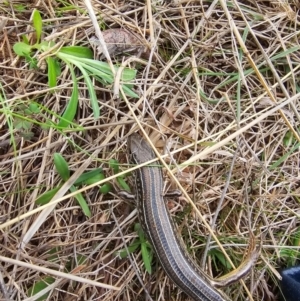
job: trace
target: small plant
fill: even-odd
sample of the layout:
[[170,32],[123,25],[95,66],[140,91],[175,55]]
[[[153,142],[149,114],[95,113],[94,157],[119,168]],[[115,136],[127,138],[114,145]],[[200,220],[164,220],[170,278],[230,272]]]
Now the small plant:
[[[90,171],[84,173],[78,177],[78,178],[70,188],[70,192],[75,192],[79,186],[90,185],[98,182],[106,178],[105,177],[102,168],[97,168]],[[61,154],[55,153],[53,158],[55,167],[58,173],[64,182],[68,181],[71,173],[68,164]],[[62,186],[62,184],[52,189],[47,191],[40,196],[36,201],[36,205],[43,205],[51,201],[54,196]],[[87,203],[82,194],[78,192],[75,197],[84,214],[88,217],[91,217],[91,213]],[[99,187],[100,193],[105,194],[109,193],[113,186],[109,183],[105,183]],[[129,191],[129,187],[125,180],[123,176],[121,177],[117,177],[117,181],[122,189]],[[117,173],[119,169],[119,164],[117,160],[112,159],[109,164],[112,169],[113,167],[114,173]]]
[[22,104],[18,107],[18,109],[14,114],[15,117],[13,122],[14,126],[19,132],[20,135],[27,140],[30,140],[34,135],[34,134],[31,130],[33,124],[31,120],[34,119],[35,115],[39,113],[40,113],[40,109],[38,105],[36,103],[32,102],[28,105]]
[[[300,228],[298,228],[290,237],[290,238],[287,244],[285,244],[289,246],[286,248],[283,246],[280,250],[280,257],[285,260],[286,264],[286,266],[290,267],[296,265],[300,258],[299,245],[300,247]],[[294,248],[290,248],[290,246],[292,247]]]
[[141,250],[142,257],[146,271],[150,274],[152,273],[152,267],[153,253],[151,245],[149,243],[145,237],[145,235],[140,224],[136,223],[134,229],[138,234],[138,238],[134,240],[134,242],[128,246],[127,250],[124,248],[115,253],[121,258],[125,258],[129,255],[128,252],[131,253],[135,252],[136,250],[140,248]]
[[[62,62],[68,66],[70,71],[73,83],[73,87],[71,97],[65,110],[59,121],[58,126],[65,129],[73,120],[77,111],[78,101],[78,82],[74,68],[77,67],[80,71],[85,82],[91,99],[91,104],[95,118],[100,117],[100,111],[96,95],[91,78],[92,77],[104,85],[111,85],[114,80],[114,76],[108,64],[103,62],[92,59],[93,55],[92,51],[88,47],[74,46],[60,47],[53,42],[41,41],[42,31],[42,18],[38,10],[34,10],[33,15],[33,25],[36,35],[36,43],[31,45],[26,35],[22,37],[23,41],[14,44],[13,48],[15,53],[20,56],[25,58],[28,63],[30,68],[37,68],[39,64],[36,54],[41,53],[41,57],[44,56],[47,64],[48,76],[48,84],[50,88],[55,88],[61,71],[61,66]],[[122,83],[122,88],[127,96],[136,98],[139,96],[132,90],[133,86],[131,82],[136,77],[136,70],[125,68],[122,73],[121,79]],[[115,67],[116,72],[119,67]]]

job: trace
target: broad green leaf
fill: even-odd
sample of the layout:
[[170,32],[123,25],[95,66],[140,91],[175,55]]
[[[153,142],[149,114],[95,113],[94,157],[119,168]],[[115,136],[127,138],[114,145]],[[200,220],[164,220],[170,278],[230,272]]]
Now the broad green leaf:
[[70,178],[70,171],[67,163],[64,158],[63,158],[61,154],[57,153],[54,153],[54,157],[53,155],[54,160],[54,164],[56,168],[57,171],[63,180],[66,181]]
[[77,110],[78,102],[78,89],[76,76],[74,72],[73,68],[69,63],[69,67],[72,77],[74,83],[73,84],[73,90],[71,96],[71,97],[63,114],[58,124],[59,127],[66,128],[73,120],[75,116]]
[[[95,183],[94,180],[95,177],[99,177],[100,180],[99,181],[105,178],[103,172],[102,174],[103,170],[102,168],[99,168],[92,170],[82,174],[79,177],[74,183],[75,187],[77,185],[83,184],[87,184],[87,185]],[[99,175],[101,176],[98,176]]]
[[[94,68],[90,70],[92,70],[97,69],[102,72],[113,77],[113,76],[112,72],[108,63],[96,60],[90,59],[81,58],[77,60],[82,64],[87,65],[89,65],[87,66]],[[124,81],[130,81],[136,78],[136,70],[128,68],[124,68],[124,69],[121,76],[121,80]],[[119,67],[115,66],[115,70],[117,73],[118,68]]]
[[151,245],[150,247],[146,240],[145,235],[142,229],[141,224],[137,223],[134,228],[135,230],[138,234],[141,246],[141,249],[142,257],[145,267],[146,271],[150,274],[152,273],[151,262],[152,264],[153,255]]
[[41,195],[41,196],[37,198],[35,202],[37,206],[38,205],[44,205],[50,202],[54,196],[58,191],[61,187],[60,185],[59,187],[57,187],[48,191],[47,191]]
[[57,83],[57,77],[56,72],[55,59],[52,57],[48,57],[46,61],[47,61],[48,69],[48,84],[50,88],[56,87]]
[[110,183],[106,183],[102,185],[99,190],[102,194],[106,194],[110,192],[112,188],[111,184]]
[[25,132],[20,132],[20,136],[24,138],[25,140],[29,141],[35,136],[33,132],[29,131],[23,131]]
[[[75,195],[75,197],[78,203],[82,210],[85,215],[86,216],[90,218],[91,217],[91,213],[87,203],[82,194],[80,193],[79,193]],[[76,192],[77,191],[76,187],[72,185],[70,188],[71,193],[72,192]]]
[[95,175],[94,176],[87,179],[83,182],[83,184],[90,185],[98,182],[104,179],[105,179],[105,175],[102,173],[97,173],[99,174]]
[[[112,84],[114,80],[113,75],[109,69],[109,72],[104,72],[92,66],[86,64],[81,66],[86,69],[89,75],[94,77],[100,82],[105,85],[110,84]],[[131,86],[126,84],[122,85],[122,89],[124,90],[125,95],[126,95],[133,98],[139,98],[139,96],[129,88]]]
[[[33,296],[35,295],[55,282],[55,278],[48,276],[46,277],[45,277],[41,280],[35,283],[32,287],[28,289],[28,296]],[[50,292],[48,292],[36,300],[41,301],[46,300],[48,297]]]
[[40,41],[42,30],[42,19],[39,11],[35,9],[34,8],[33,15],[33,25],[36,31],[37,41],[38,42]]
[[129,186],[126,182],[123,177],[117,177],[116,179],[121,188],[129,192],[131,191]]
[[132,69],[128,68],[124,68],[122,72],[122,73],[121,77],[122,81],[127,82],[134,80],[136,77],[137,70]]
[[29,104],[29,110],[30,110],[32,114],[36,114],[40,113],[40,109],[37,103],[33,102]]
[[18,42],[13,45],[13,49],[16,54],[20,56],[22,56],[29,55],[31,51],[32,47],[29,45],[23,42]]
[[73,56],[77,58],[83,58],[92,59],[93,57],[93,53],[90,48],[79,46],[65,46],[67,47],[62,47],[59,51],[59,53],[62,53],[67,54]]

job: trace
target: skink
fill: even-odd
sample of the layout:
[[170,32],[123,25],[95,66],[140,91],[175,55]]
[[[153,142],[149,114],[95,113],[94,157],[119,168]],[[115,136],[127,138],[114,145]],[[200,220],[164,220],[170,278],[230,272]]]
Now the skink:
[[[137,201],[138,215],[143,228],[151,242],[157,256],[162,266],[167,274],[179,288],[196,301],[224,301],[225,299],[213,288],[209,284],[204,278],[201,271],[198,269],[182,246],[182,243],[176,234],[163,198],[163,182],[162,171],[158,162],[148,165],[136,170],[135,179],[135,190]],[[129,136],[128,145],[132,163],[139,164],[146,162],[156,157],[153,151],[146,141],[136,134]]]
[[[170,278],[178,287],[195,301],[222,301],[229,300],[223,294],[213,287],[214,280],[209,281],[210,278],[202,271],[197,266],[184,248],[182,239],[176,235],[174,226],[170,217],[163,198],[163,175],[158,161],[148,166],[143,166],[135,171],[135,190],[137,202],[138,215],[143,229],[151,242],[157,257],[166,273]],[[130,159],[133,164],[140,164],[154,159],[156,156],[148,143],[137,134],[132,134],[128,140],[128,146],[130,155]],[[241,273],[243,275],[251,268],[244,264]],[[235,280],[240,278],[234,277]]]

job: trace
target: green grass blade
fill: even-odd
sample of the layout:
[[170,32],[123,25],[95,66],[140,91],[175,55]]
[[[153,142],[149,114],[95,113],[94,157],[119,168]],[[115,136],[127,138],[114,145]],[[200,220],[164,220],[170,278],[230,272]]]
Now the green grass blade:
[[[86,216],[90,218],[91,217],[91,213],[87,203],[82,194],[80,193],[79,193],[75,195],[75,197],[78,203],[82,210],[85,215]],[[72,185],[70,188],[71,193],[72,192],[76,192],[77,191],[76,187]]]
[[49,57],[45,60],[47,61],[48,69],[48,84],[50,88],[56,87],[57,83],[57,79],[56,70],[55,62],[54,58],[50,57]]
[[74,182],[74,185],[87,184],[87,185],[95,183],[96,182],[93,182],[94,177],[98,177],[99,175],[99,181],[104,179],[105,178],[103,172],[102,174],[103,170],[102,168],[96,168],[96,169],[89,171],[80,175],[78,179]]
[[77,81],[75,73],[71,64],[68,64],[69,66],[72,77],[73,82],[74,82],[73,86],[73,90],[71,96],[71,97],[67,105],[66,109],[61,117],[61,118],[58,124],[59,127],[66,128],[73,120],[75,116],[77,110],[78,102],[78,90]]
[[67,181],[70,177],[70,171],[67,163],[61,154],[57,153],[54,153],[53,160],[54,158],[54,164],[56,169],[58,173],[64,181]]
[[39,42],[41,37],[42,29],[42,19],[39,11],[35,9],[34,8],[33,17],[33,25],[35,29],[36,33],[37,41],[38,44]]
[[92,59],[93,57],[93,53],[89,48],[81,46],[65,46],[67,47],[62,47],[59,51],[59,53],[62,53],[73,56],[75,60],[75,58],[83,58]]
[[139,95],[137,94],[130,88],[125,84],[121,86],[123,87],[122,88],[125,94],[126,95],[132,98],[139,98]]
[[152,273],[152,266],[151,268],[152,257],[151,250],[149,250],[146,243],[142,243],[141,245],[141,249],[142,257],[145,267],[146,271],[150,274]]
[[[33,296],[35,295],[55,282],[55,278],[48,276],[46,276],[41,280],[37,282],[35,282],[33,286],[28,289],[28,296]],[[40,297],[41,298],[35,299],[38,301],[42,301],[47,299],[49,295],[50,292],[47,292],[47,293]]]
[[99,118],[100,114],[100,110],[97,97],[96,96],[96,95],[93,84],[88,74],[84,68],[79,64],[77,66],[80,70],[83,76],[85,82],[87,86],[91,100],[91,104],[94,115],[95,118]]
[[54,196],[58,191],[61,187],[60,185],[59,187],[57,187],[48,191],[47,191],[41,195],[41,196],[37,198],[35,202],[37,206],[38,205],[44,205],[50,202]]
[[300,147],[300,143],[298,143],[293,147],[285,154],[274,163],[271,165],[269,169],[271,170],[276,168],[277,167],[283,162],[287,159],[287,157],[291,154],[297,149]]

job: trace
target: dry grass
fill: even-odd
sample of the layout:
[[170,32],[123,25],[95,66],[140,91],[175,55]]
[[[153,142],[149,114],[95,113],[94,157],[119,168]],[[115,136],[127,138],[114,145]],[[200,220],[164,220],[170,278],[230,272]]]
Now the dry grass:
[[[278,269],[295,263],[299,255],[299,150],[290,151],[299,138],[290,131],[299,129],[300,117],[298,77],[300,59],[299,32],[299,2],[295,0],[253,1],[226,1],[157,1],[150,5],[141,1],[92,1],[93,8],[103,28],[124,28],[136,34],[147,51],[142,55],[143,64],[134,59],[126,64],[138,70],[135,88],[141,99],[113,99],[110,88],[95,84],[101,110],[101,118],[94,120],[85,84],[80,83],[80,100],[75,122],[86,129],[82,131],[59,131],[54,127],[45,130],[42,126],[49,120],[56,121],[56,114],[61,114],[71,94],[71,77],[67,68],[63,69],[57,90],[53,93],[49,91],[43,62],[39,62],[39,70],[30,70],[25,61],[14,54],[12,48],[25,32],[34,40],[29,20],[34,7],[42,13],[46,39],[66,45],[89,45],[86,32],[92,32],[90,20],[82,3],[70,0],[68,10],[62,1],[12,1],[8,4],[1,2],[0,82],[2,86],[0,155],[1,181],[1,235],[0,297],[6,300],[37,300],[28,295],[28,288],[52,271],[63,272],[67,264],[70,273],[56,275],[47,300],[146,300],[146,288],[154,300],[188,300],[167,278],[159,265],[154,265],[153,275],[146,274],[139,251],[131,254],[131,259],[118,259],[114,253],[129,244],[137,237],[133,227],[137,220],[135,207],[125,202],[114,194],[102,196],[97,187],[85,187],[83,192],[92,212],[92,218],[86,219],[68,189],[77,176],[87,170],[102,166],[108,179],[117,188],[112,171],[108,166],[109,159],[114,158],[125,164],[120,166],[123,172],[127,171],[126,137],[141,126],[159,150],[167,154],[164,158],[172,170],[172,174],[166,174],[166,190],[176,188],[172,178],[176,177],[192,199],[236,266],[240,264],[247,249],[250,227],[262,243],[261,256],[244,282],[254,300],[274,300],[278,292]],[[218,259],[218,245],[213,239],[209,240],[210,253],[205,252],[209,232],[197,214],[183,197],[178,203],[171,200],[168,204],[194,257],[205,261],[203,268],[215,278],[228,271]],[[75,174],[62,189],[56,203],[43,209],[35,205],[35,200],[44,192],[58,186],[62,182],[53,165],[53,155],[56,151],[62,154]],[[23,107],[34,100],[43,105],[45,110],[29,118],[37,121],[31,125],[32,138],[24,139],[24,132],[16,127],[15,122]],[[233,300],[245,300],[248,292],[238,283],[223,290]],[[118,287],[119,290],[97,287],[95,282]],[[284,142],[288,133],[292,137],[290,146]],[[19,11],[19,4],[25,5],[25,11]],[[121,55],[112,62],[122,62]],[[81,256],[87,260],[82,263],[78,261]],[[71,276],[81,277],[73,282]],[[285,102],[280,109],[275,106]]]

